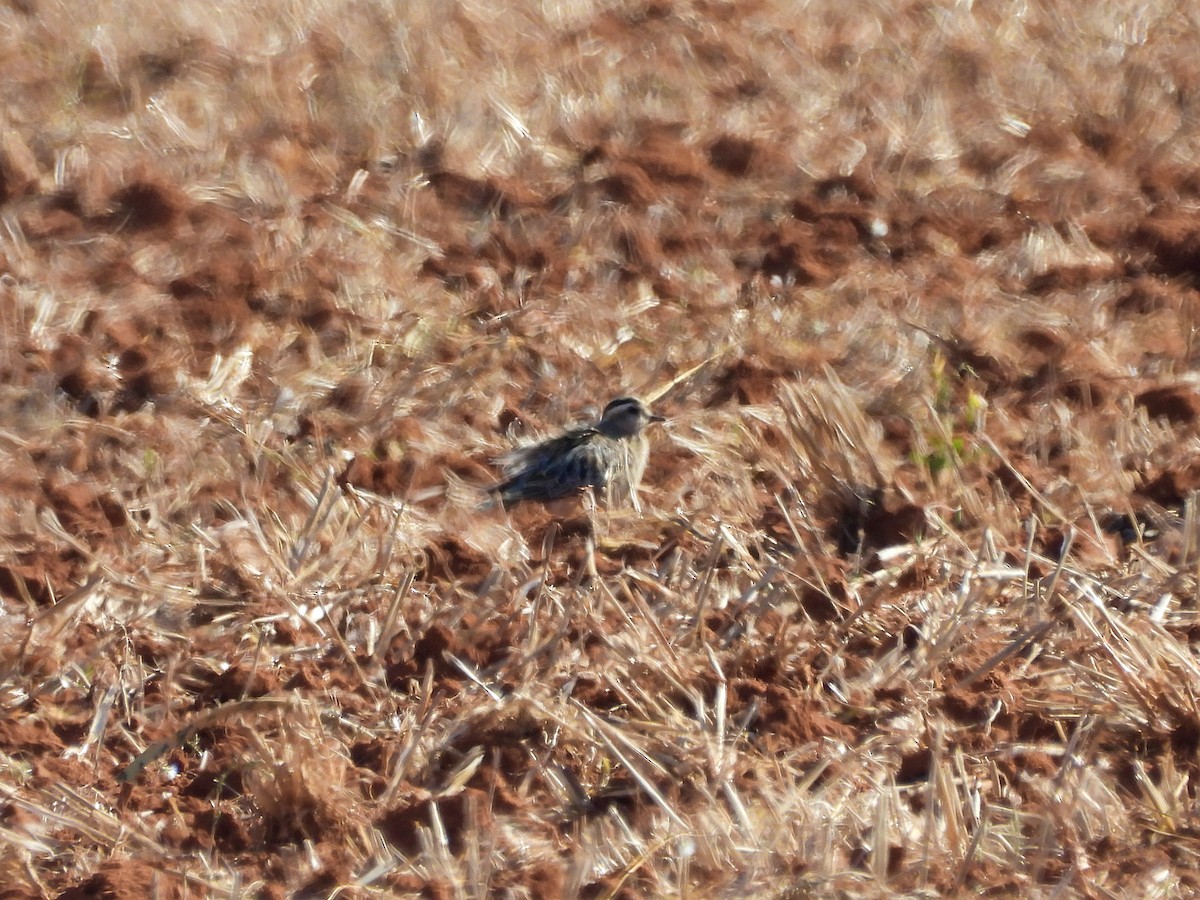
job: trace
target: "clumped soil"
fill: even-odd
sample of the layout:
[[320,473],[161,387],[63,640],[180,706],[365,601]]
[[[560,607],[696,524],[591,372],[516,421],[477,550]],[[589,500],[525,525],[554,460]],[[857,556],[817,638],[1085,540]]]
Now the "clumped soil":
[[[0,7],[0,879],[2,897],[571,896],[1182,895],[1200,891],[1197,856],[1200,414],[1200,173],[1200,24],[1179,3],[1145,5],[711,2],[454,4],[264,3],[214,14],[209,4],[12,2]],[[549,508],[481,509],[498,454],[595,413],[624,393],[642,394],[670,421],[656,429],[639,512],[570,499]]]

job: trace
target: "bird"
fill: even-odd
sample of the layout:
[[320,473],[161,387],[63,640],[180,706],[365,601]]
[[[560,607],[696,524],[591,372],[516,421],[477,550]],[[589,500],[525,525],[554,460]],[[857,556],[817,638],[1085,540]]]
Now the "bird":
[[510,507],[524,501],[550,502],[592,488],[607,501],[629,502],[640,513],[637,492],[648,461],[649,443],[645,430],[649,425],[665,421],[665,417],[652,414],[640,399],[623,395],[608,403],[597,424],[572,427],[559,436],[515,449],[498,460],[504,472],[504,480],[489,489],[492,499],[488,505]]

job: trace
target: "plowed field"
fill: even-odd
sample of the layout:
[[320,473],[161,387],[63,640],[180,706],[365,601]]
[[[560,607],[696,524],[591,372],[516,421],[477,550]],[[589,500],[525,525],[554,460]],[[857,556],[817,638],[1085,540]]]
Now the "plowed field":
[[[524,2],[6,0],[0,21],[0,897],[556,897],[1189,896],[1199,892],[1200,378],[1200,17],[1185,3],[978,2]],[[659,414],[639,511],[572,498],[549,507],[482,508],[504,451],[588,419],[621,394],[645,396]]]

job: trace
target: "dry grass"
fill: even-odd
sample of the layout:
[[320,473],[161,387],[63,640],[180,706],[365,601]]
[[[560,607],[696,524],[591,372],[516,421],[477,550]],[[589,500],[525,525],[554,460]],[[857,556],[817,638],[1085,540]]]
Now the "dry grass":
[[[153,4],[12,0],[0,13],[0,627],[0,881],[12,896],[846,896],[910,895],[1181,896],[1199,891],[1195,776],[1199,774],[1198,387],[1200,23],[1186,5],[654,2]],[[623,509],[479,511],[493,456],[636,391],[671,418],[654,447],[641,517]]]

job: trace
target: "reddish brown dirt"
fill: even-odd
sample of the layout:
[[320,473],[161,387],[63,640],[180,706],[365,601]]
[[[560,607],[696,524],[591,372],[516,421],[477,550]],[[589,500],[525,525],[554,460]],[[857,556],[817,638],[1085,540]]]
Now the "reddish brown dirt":
[[[798,894],[1079,892],[1134,895],[1168,874],[1181,894],[1200,890],[1195,852],[1200,716],[1188,690],[1197,639],[1195,497],[1200,485],[1200,178],[1184,160],[1197,135],[1196,26],[1157,12],[1143,28],[1108,22],[1060,35],[1071,11],[933,10],[921,2],[865,11],[680,0],[567,12],[532,37],[466,3],[440,22],[406,25],[316,18],[286,35],[247,13],[248,45],[149,13],[144,35],[37,1],[0,10],[0,74],[8,86],[0,148],[0,649],[0,871],[28,894],[66,898],[223,895],[239,883],[270,897],[356,895],[358,878],[399,896],[489,892],[537,897],[767,894],[793,882]],[[589,509],[582,499],[502,513],[478,508],[500,450],[574,420],[619,392],[650,390],[703,363],[657,401],[672,423],[656,433],[641,514]],[[880,845],[865,798],[885,792],[905,824]],[[658,836],[682,821],[705,837],[692,858]],[[910,837],[936,814],[935,847]],[[1024,49],[1005,50],[991,36],[1019,33]],[[1002,833],[1012,840],[973,847],[972,835]]]

